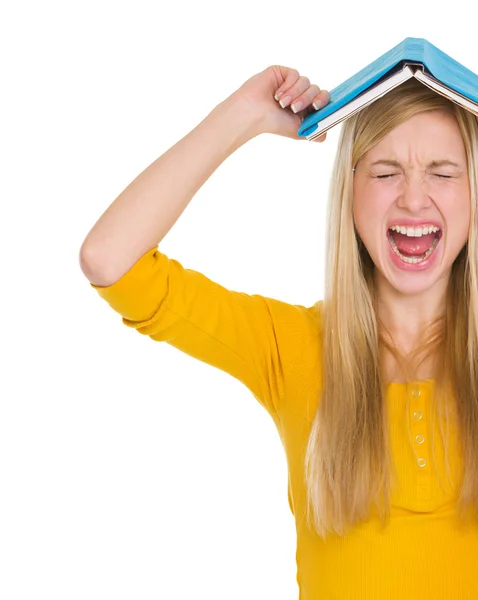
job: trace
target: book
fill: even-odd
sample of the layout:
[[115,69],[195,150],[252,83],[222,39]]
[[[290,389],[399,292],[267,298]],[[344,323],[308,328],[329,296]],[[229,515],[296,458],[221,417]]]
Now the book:
[[298,135],[311,141],[324,133],[334,126],[355,114],[410,78],[414,77],[425,85],[478,116],[478,76],[425,39],[407,37],[400,43],[342,83],[330,92],[330,102],[324,107],[306,117],[298,130]]

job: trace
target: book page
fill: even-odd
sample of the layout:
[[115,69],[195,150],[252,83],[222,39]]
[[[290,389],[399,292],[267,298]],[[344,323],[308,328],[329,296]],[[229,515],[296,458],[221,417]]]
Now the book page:
[[413,71],[407,64],[400,70],[395,72],[390,76],[373,85],[347,104],[322,120],[318,122],[318,128],[309,136],[307,136],[307,140],[311,141],[325,132],[332,127],[355,114],[413,76]]
[[474,115],[478,116],[478,105],[474,102],[450,88],[442,82],[438,80],[428,73],[419,69],[417,69],[413,75],[424,84],[438,93],[473,113]]

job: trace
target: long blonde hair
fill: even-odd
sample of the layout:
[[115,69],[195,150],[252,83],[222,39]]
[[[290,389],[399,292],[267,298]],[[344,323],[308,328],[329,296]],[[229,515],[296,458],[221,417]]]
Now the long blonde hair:
[[[440,432],[445,451],[449,479],[448,438],[444,436],[442,422],[448,423],[455,416],[461,442],[464,471],[457,506],[457,517],[463,520],[469,508],[473,517],[478,516],[478,218],[477,203],[478,161],[478,118],[413,79],[373,103],[343,124],[331,180],[327,212],[326,269],[325,294],[323,302],[317,303],[322,325],[323,387],[309,437],[304,464],[304,477],[308,498],[307,521],[324,540],[328,531],[343,535],[353,526],[368,518],[375,502],[383,526],[389,520],[391,487],[396,474],[389,447],[385,376],[382,359],[385,347],[391,352],[406,374],[406,381],[415,380],[418,367],[426,358],[432,357],[435,372],[433,402],[440,412]],[[444,313],[432,323],[422,344],[405,361],[383,335],[384,325],[377,316],[372,259],[357,234],[353,219],[353,168],[362,157],[394,128],[417,113],[435,109],[445,110],[456,117],[465,145],[471,194],[471,218],[467,243],[454,262],[448,286]]]

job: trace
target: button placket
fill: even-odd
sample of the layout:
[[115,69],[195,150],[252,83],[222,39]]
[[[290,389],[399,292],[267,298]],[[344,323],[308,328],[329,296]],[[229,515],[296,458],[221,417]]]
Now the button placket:
[[414,446],[413,450],[416,457],[417,481],[417,500],[430,500],[432,491],[431,480],[431,472],[428,463],[428,448],[425,443],[426,423],[426,418],[425,403],[418,385],[411,389],[410,396],[411,424]]

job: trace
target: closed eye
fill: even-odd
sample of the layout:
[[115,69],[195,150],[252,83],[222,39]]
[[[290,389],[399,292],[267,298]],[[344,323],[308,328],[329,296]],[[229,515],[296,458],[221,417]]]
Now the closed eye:
[[[379,179],[384,179],[393,177],[397,175],[398,174],[386,174],[382,175],[377,175],[376,178]],[[450,179],[453,177],[449,175],[437,174],[433,174],[437,177],[445,179]]]

